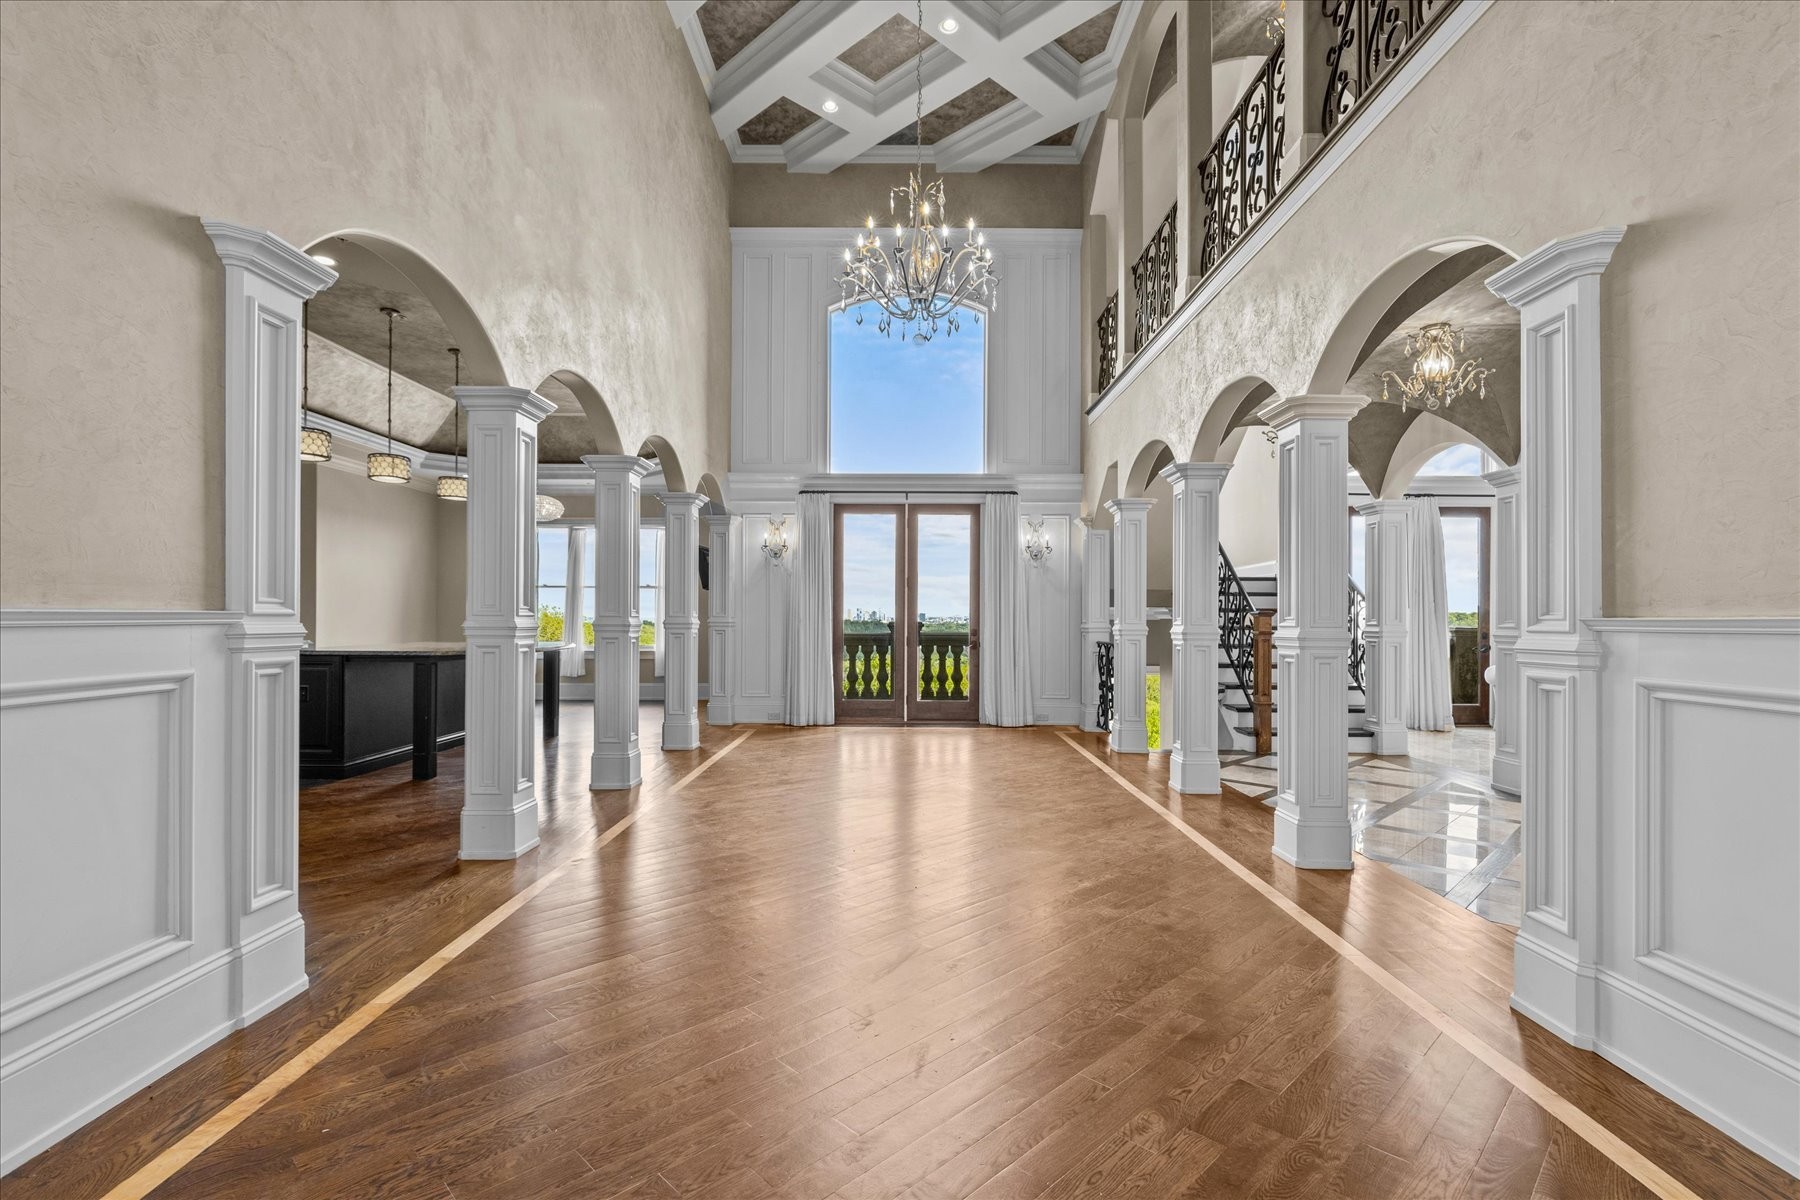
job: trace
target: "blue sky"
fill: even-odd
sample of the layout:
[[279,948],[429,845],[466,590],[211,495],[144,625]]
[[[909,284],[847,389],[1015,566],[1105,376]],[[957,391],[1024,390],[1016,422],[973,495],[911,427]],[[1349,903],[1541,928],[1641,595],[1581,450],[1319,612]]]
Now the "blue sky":
[[[844,617],[860,609],[893,618],[895,609],[895,570],[898,517],[891,514],[844,513]],[[929,513],[919,515],[919,600],[922,612],[931,617],[965,618],[970,615],[969,589],[970,527],[967,516]]]
[[[888,336],[877,330],[878,311],[868,302],[830,316],[831,471],[849,473],[977,473],[983,470],[983,377],[986,323],[967,310],[959,314],[961,330],[951,335],[942,324],[931,341],[918,345],[895,325]],[[856,325],[855,313],[863,310],[864,324]]]

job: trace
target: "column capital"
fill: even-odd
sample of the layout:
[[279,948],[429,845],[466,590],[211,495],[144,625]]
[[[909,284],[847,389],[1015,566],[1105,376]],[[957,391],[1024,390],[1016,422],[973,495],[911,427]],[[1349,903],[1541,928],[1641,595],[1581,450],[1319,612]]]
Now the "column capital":
[[1227,463],[1203,462],[1173,463],[1161,470],[1158,475],[1178,490],[1187,485],[1210,486],[1214,491],[1221,487],[1233,464]]
[[217,220],[202,220],[203,228],[211,239],[220,258],[229,267],[234,266],[250,271],[305,300],[336,283],[337,273],[271,232]]
[[1521,485],[1523,477],[1522,466],[1515,465],[1502,467],[1483,473],[1482,478],[1498,491],[1517,488]]
[[556,411],[554,403],[540,396],[530,389],[507,386],[470,386],[453,387],[453,397],[470,413],[488,411],[515,412],[537,424]]
[[1355,510],[1366,518],[1404,517],[1411,512],[1411,502],[1404,499],[1372,499],[1355,505]]
[[1486,279],[1486,286],[1498,297],[1517,309],[1569,281],[1603,273],[1626,230],[1622,225],[1602,228],[1550,242]]
[[700,509],[707,503],[709,498],[699,493],[671,492],[658,494],[656,498],[660,501],[666,511],[676,512],[684,510],[689,510],[698,515]]
[[1361,395],[1303,395],[1274,398],[1258,408],[1257,413],[1267,424],[1279,432],[1303,420],[1339,420],[1347,422],[1370,403],[1369,398]]
[[1147,513],[1155,504],[1155,500],[1143,498],[1122,498],[1109,500],[1105,503],[1104,507],[1117,518],[1132,514]]
[[637,456],[619,454],[621,455],[591,455],[582,457],[581,462],[594,471],[597,476],[603,473],[610,474],[624,473],[634,475],[640,479],[653,471],[656,464]]
[[714,532],[723,531],[729,531],[733,522],[740,519],[737,514],[720,512],[722,513],[703,514],[702,519],[706,524],[709,530]]

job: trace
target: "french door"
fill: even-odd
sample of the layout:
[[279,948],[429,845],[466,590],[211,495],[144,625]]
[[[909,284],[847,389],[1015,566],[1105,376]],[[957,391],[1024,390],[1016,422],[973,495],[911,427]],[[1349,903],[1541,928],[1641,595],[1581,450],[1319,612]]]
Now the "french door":
[[1489,585],[1488,578],[1490,509],[1446,507],[1439,510],[1445,540],[1447,583],[1451,626],[1449,630],[1450,677],[1453,721],[1457,725],[1488,725],[1490,721],[1489,687],[1485,675],[1489,662]]
[[978,702],[979,508],[968,505],[839,505],[835,507],[834,659],[838,676],[837,720],[848,723],[975,722]]

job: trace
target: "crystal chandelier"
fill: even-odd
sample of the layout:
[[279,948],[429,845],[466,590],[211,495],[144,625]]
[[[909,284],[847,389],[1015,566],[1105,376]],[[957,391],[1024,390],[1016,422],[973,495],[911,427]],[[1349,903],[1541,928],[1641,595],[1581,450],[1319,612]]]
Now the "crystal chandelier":
[[1266,39],[1273,43],[1282,42],[1285,36],[1285,19],[1286,0],[1280,0],[1275,12],[1264,17],[1263,27]]
[[367,459],[367,473],[370,481],[404,484],[411,479],[411,463],[408,457],[393,453],[392,426],[393,359],[393,322],[399,314],[397,309],[385,306],[380,310],[387,317],[387,452],[370,454]]
[[1392,370],[1383,371],[1382,399],[1390,402],[1389,385],[1397,387],[1403,396],[1400,402],[1403,412],[1409,403],[1433,411],[1448,405],[1458,396],[1472,389],[1478,389],[1480,397],[1485,398],[1485,380],[1493,369],[1480,367],[1480,358],[1458,364],[1457,353],[1466,352],[1466,337],[1448,322],[1435,322],[1407,335],[1404,352],[1413,360],[1412,376],[1404,379]]
[[309,397],[310,372],[309,367],[309,302],[303,302],[301,327],[302,339],[302,418],[299,446],[299,456],[302,461],[319,462],[330,461],[332,454],[332,436],[330,431],[313,427],[310,420]]
[[555,521],[562,516],[565,510],[565,506],[553,496],[539,494],[535,496],[534,505],[536,521],[541,522]]
[[460,464],[460,401],[455,396],[455,390],[460,387],[460,348],[452,347],[447,350],[453,357],[454,382],[452,395],[453,401],[453,472],[438,478],[436,488],[438,497],[449,500],[467,502],[469,495],[468,478],[462,474]]
[[[992,270],[992,252],[970,218],[960,246],[951,247],[943,180],[923,183],[923,0],[917,5],[918,53],[916,60],[915,164],[906,187],[890,189],[890,213],[895,216],[892,249],[884,247],[872,215],[852,248],[846,248],[839,281],[845,306],[872,300],[881,311],[878,329],[886,335],[895,321],[901,322],[903,336],[912,325],[914,342],[928,342],[942,322],[951,334],[959,329],[958,310],[973,301],[991,312],[996,302],[999,278]],[[903,220],[897,206],[903,194],[907,209]]]

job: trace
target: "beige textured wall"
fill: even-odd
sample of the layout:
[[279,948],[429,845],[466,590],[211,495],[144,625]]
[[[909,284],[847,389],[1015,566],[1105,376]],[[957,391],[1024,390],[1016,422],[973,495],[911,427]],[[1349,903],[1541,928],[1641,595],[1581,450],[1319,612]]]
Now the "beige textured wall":
[[[828,174],[789,174],[781,164],[735,164],[732,168],[731,225],[735,227],[860,227],[868,215],[875,215],[878,225],[888,220],[888,190],[907,181],[906,165],[856,164],[843,166]],[[976,173],[943,175],[951,218],[959,224],[971,216],[986,228],[1080,228],[1082,224],[1081,167],[1074,165],[999,164]],[[698,479],[698,472],[689,471],[689,479]]]
[[449,507],[428,490],[373,482],[357,474],[328,467],[309,466],[316,506],[313,518],[314,552],[311,561],[302,560],[302,573],[311,573],[315,590],[314,624],[308,627],[314,644],[323,648],[377,646],[440,640],[439,608],[444,576],[439,568],[438,507]]
[[1279,467],[1260,426],[1242,431],[1231,469],[1222,487],[1220,501],[1220,542],[1237,567],[1276,561],[1279,547]]
[[1305,391],[1333,326],[1374,276],[1416,247],[1477,236],[1517,253],[1608,223],[1631,226],[1603,281],[1605,611],[1613,615],[1790,615],[1800,612],[1800,403],[1791,362],[1800,338],[1800,81],[1800,8],[1790,5],[1496,3],[1173,345],[1084,433],[1084,462],[1090,503],[1110,463],[1128,463],[1155,437],[1189,455],[1206,408],[1225,385],[1248,374],[1268,378],[1282,395]]
[[204,215],[270,229],[300,246],[350,228],[371,231],[419,250],[460,289],[498,348],[508,382],[529,387],[558,369],[576,370],[599,388],[628,446],[656,433],[670,441],[691,478],[727,464],[729,375],[729,167],[686,48],[661,3],[76,3],[8,3],[0,27],[0,337],[7,354],[0,390],[0,605],[208,608],[222,604],[222,269],[198,222]]

